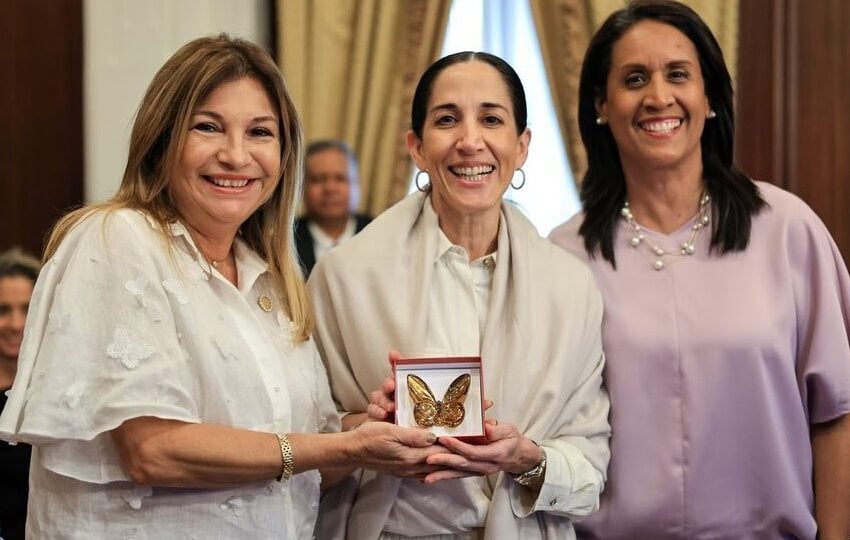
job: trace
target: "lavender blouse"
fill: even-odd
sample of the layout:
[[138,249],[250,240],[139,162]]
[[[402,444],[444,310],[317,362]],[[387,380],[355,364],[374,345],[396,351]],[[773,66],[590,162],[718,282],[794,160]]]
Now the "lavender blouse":
[[[831,420],[850,412],[850,276],[825,226],[799,198],[761,181],[758,186],[769,207],[753,219],[751,242],[745,251],[722,256],[708,255],[709,231],[697,238],[696,252],[655,271],[649,248],[630,246],[632,229],[622,221],[615,237],[616,272],[601,256],[589,260],[577,231],[582,219],[580,214],[553,231],[549,239],[589,262],[604,297],[603,345],[607,358],[605,377],[611,400],[612,458],[600,512],[578,525],[579,538],[628,539],[815,539],[816,529],[813,508],[811,425]],[[677,246],[689,238],[692,221],[668,236],[645,231],[646,238],[658,246]]]

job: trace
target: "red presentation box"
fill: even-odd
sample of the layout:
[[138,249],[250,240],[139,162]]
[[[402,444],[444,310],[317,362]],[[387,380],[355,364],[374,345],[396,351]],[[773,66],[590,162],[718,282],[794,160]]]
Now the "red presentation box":
[[477,356],[401,358],[394,361],[395,395],[396,411],[395,418],[396,424],[408,427],[419,427],[427,429],[436,435],[463,438],[484,438],[483,419],[483,383],[481,358]]

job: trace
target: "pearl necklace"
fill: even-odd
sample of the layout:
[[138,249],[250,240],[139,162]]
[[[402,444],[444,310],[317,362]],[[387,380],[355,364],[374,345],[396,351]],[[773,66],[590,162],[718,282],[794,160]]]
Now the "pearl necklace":
[[[710,204],[710,197],[707,193],[702,195],[700,202],[698,217],[692,226],[689,238],[681,244],[678,250],[667,250],[647,240],[640,225],[636,223],[627,200],[620,213],[623,218],[632,229],[633,234],[628,241],[634,249],[645,244],[652,254],[653,262],[652,266],[655,270],[660,271],[679,257],[692,255],[695,251],[695,244],[702,230],[709,224]],[[670,260],[665,260],[666,256]]]

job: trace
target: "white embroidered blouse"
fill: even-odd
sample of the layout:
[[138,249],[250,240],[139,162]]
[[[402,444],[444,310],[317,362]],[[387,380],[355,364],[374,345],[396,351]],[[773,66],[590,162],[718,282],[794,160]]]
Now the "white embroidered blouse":
[[[171,244],[142,213],[129,210],[91,216],[71,231],[42,273],[34,291],[16,380],[0,422],[0,438],[34,444],[27,532],[35,536],[89,538],[299,538],[312,536],[319,499],[319,472],[313,471],[294,476],[290,482],[266,481],[224,489],[182,489],[135,486],[122,469],[109,431],[131,418],[149,416],[195,423],[212,423],[260,431],[305,432],[338,431],[339,421],[329,393],[326,375],[313,342],[295,343],[289,321],[272,289],[265,261],[238,239],[235,244],[239,289],[205,263],[184,226],[178,223],[170,228]],[[266,311],[258,305],[261,295],[272,299],[272,310]]]

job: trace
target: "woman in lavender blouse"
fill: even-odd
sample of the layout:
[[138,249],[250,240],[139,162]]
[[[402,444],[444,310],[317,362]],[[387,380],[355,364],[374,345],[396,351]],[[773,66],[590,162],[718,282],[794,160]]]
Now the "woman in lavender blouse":
[[579,121],[590,164],[580,192],[585,211],[555,230],[550,239],[589,262],[604,297],[603,343],[607,358],[606,379],[612,403],[612,461],[600,512],[577,526],[579,538],[630,539],[848,539],[850,531],[850,277],[835,244],[820,219],[796,197],[769,184],[748,179],[732,162],[734,123],[731,79],[717,42],[698,15],[675,1],[636,2],[610,16],[591,41],[581,75]]

